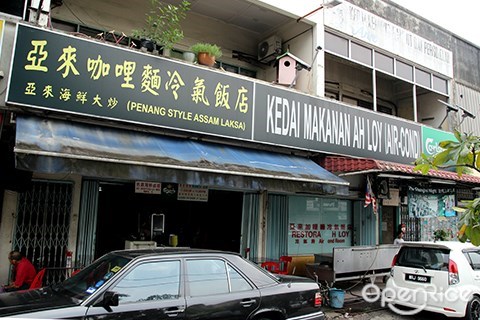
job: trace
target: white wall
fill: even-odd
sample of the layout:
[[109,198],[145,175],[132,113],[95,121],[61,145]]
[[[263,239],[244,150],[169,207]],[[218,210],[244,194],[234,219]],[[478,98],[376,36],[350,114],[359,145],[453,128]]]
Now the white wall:
[[13,43],[16,24],[19,20],[19,18],[7,15],[1,14],[0,12],[0,19],[5,20],[3,34],[1,41],[0,69],[4,74],[4,78],[0,80],[0,105],[5,107],[5,101],[6,95],[7,81],[10,70],[10,63],[12,55]]
[[[124,32],[127,36],[131,36],[132,30],[141,28],[145,20],[145,13],[148,9],[149,1],[138,2],[129,2],[121,5],[113,6],[109,6],[110,2],[91,0],[84,0],[82,1],[65,1],[63,5],[52,10],[52,17],[62,20],[78,24],[85,25],[103,30],[114,30],[119,33]],[[257,44],[261,39],[255,34],[246,30],[235,27],[217,20],[208,19],[192,12],[188,12],[186,20],[182,21],[182,26],[185,38],[175,45],[175,49],[186,50],[193,44],[197,42],[209,42],[217,44],[222,48],[223,54],[221,60],[239,66],[248,66],[251,70],[256,68],[236,59],[232,59],[232,50],[239,50],[243,52],[256,55],[257,53]],[[71,14],[75,11],[75,15]]]
[[[311,25],[311,30],[308,37],[303,39],[297,43],[291,45],[291,52],[306,62],[312,64],[312,69],[309,73],[305,72],[298,77],[297,82],[296,89],[309,94],[320,96],[324,96],[325,86],[325,76],[324,51],[320,49],[314,62],[313,60],[317,46],[324,48],[324,16],[325,10],[330,10],[327,8],[321,8],[326,1],[297,0],[293,1],[289,0],[251,0],[251,1],[270,8],[276,11],[285,13],[293,18],[294,24],[298,25],[296,18],[304,17],[301,21]],[[283,35],[285,40],[290,38]],[[286,28],[287,31],[292,28]]]
[[[222,48],[223,55],[219,61],[257,71],[257,79],[273,82],[276,80],[276,69],[273,63],[269,65],[259,66],[232,58],[232,51],[239,51],[257,57],[258,43],[274,34],[279,36],[284,40],[293,39],[289,43],[284,45],[284,51],[289,47],[291,53],[308,63],[312,62],[315,47],[318,41],[315,23],[308,19],[322,17],[317,12],[298,24],[295,18],[319,7],[317,2],[301,0],[299,5],[297,2],[283,1],[278,2],[272,1],[251,1],[292,18],[287,25],[280,26],[270,34],[259,34],[213,19],[190,12],[187,13],[187,19],[182,22],[182,26],[185,38],[175,45],[177,49],[186,50],[193,44],[197,42],[209,42],[217,44]],[[63,5],[52,10],[52,17],[61,20],[105,30],[114,30],[130,36],[133,29],[141,28],[145,18],[145,13],[148,8],[148,1],[134,1],[115,5],[111,2],[91,0],[65,1]],[[317,82],[323,87],[323,81],[317,81],[316,67],[310,72],[302,71],[297,80],[296,89],[313,94],[317,91]],[[323,52],[320,52],[316,62],[323,67]],[[323,39],[323,31],[321,35]]]

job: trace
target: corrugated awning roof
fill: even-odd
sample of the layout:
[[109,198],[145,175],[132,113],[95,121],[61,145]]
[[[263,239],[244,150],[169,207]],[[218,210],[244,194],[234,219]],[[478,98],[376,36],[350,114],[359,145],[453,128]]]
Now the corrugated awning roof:
[[[171,137],[142,132],[58,120],[18,116],[15,151],[18,165],[30,170],[40,170],[40,172],[73,171],[78,172],[78,161],[126,165],[132,173],[136,166],[151,167],[247,177],[254,179],[270,179],[319,184],[325,184],[348,187],[349,182],[327,171],[313,161],[302,157],[265,151]],[[60,159],[72,159],[72,164],[56,161]],[[139,177],[137,169],[135,179],[149,179],[149,176]],[[219,177],[209,176],[210,182],[216,179],[221,186]],[[48,157],[40,162],[39,157]],[[35,156],[37,159],[27,159]]]
[[[410,175],[425,176],[419,171],[414,171],[414,166],[372,159],[343,157],[339,156],[326,156],[321,163],[326,170],[337,173],[362,172],[362,173],[387,172]],[[429,177],[463,182],[475,184],[480,184],[480,177],[472,175],[464,174],[460,176],[455,172],[440,170],[430,170],[427,175]]]

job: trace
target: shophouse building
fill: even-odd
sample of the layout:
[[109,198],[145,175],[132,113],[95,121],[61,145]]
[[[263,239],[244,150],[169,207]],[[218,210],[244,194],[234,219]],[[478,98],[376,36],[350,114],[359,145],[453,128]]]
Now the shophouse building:
[[[257,262],[285,255],[293,256],[297,274],[304,274],[304,266],[317,253],[329,255],[334,247],[392,243],[399,223],[406,223],[408,240],[430,240],[438,228],[456,236],[458,217],[452,206],[475,197],[480,177],[447,171],[431,171],[427,176],[413,170],[413,163],[423,153],[437,153],[440,140],[452,139],[454,130],[479,134],[480,76],[480,48],[388,0],[314,1],[251,1],[193,0],[182,26],[185,37],[167,52],[145,52],[131,36],[133,29],[141,28],[149,1],[49,1],[14,2],[1,5],[0,116],[0,256],[6,257],[11,249],[21,250],[38,265],[63,271],[82,266],[110,250],[141,245],[178,245],[236,251]],[[183,60],[181,55],[197,42],[215,43],[224,51],[213,68]],[[6,282],[9,270],[0,267],[0,281]]]

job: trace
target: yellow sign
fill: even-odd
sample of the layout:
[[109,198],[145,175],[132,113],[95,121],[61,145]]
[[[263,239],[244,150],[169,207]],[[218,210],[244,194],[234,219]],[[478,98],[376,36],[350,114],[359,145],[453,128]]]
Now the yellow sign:
[[4,36],[4,30],[5,20],[0,20],[0,54],[1,52]]

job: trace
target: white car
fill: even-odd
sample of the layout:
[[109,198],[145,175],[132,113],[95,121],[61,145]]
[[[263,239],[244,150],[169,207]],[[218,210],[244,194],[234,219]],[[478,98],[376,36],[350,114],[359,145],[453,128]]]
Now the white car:
[[423,310],[442,314],[448,317],[464,317],[464,319],[480,319],[480,248],[468,243],[464,243],[453,241],[439,241],[437,242],[404,242],[392,263],[391,273],[382,294],[383,302],[396,312],[402,314],[414,314]]

